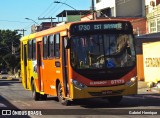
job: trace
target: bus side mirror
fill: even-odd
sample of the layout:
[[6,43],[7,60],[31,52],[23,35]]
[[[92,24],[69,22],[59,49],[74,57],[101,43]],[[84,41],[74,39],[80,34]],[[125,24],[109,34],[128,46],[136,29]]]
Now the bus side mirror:
[[66,37],[64,39],[64,45],[65,49],[69,49],[70,47],[70,38]]

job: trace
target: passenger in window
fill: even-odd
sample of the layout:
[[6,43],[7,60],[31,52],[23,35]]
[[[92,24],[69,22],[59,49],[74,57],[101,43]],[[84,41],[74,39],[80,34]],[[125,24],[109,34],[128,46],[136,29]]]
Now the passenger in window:
[[81,62],[86,63],[87,59],[86,58],[87,51],[86,53],[87,49],[87,43],[85,38],[80,38],[79,41],[79,52],[78,50],[79,54],[80,58],[79,56],[80,61],[79,62],[83,61]]

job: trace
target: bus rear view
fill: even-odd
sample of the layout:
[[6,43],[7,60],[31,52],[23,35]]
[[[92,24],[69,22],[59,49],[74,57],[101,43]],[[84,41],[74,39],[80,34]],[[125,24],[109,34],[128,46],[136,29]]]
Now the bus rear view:
[[137,94],[136,62],[135,47],[133,33],[133,29],[131,23],[127,21],[111,20],[106,21],[85,22],[81,23],[73,23],[70,27],[70,39],[69,53],[70,57],[69,62],[70,62],[69,66],[69,74],[68,78],[70,83],[69,84],[69,88],[70,97],[73,99],[94,98],[95,97],[104,97],[108,98],[109,102],[114,104],[119,103],[124,95],[130,95]]

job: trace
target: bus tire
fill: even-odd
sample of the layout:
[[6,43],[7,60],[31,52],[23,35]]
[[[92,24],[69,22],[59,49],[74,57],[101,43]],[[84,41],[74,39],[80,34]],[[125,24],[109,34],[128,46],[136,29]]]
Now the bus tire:
[[38,101],[40,98],[40,93],[36,92],[36,90],[34,82],[32,82],[32,96],[35,101]]
[[110,104],[113,105],[118,105],[121,101],[123,97],[124,96],[111,96],[113,97],[109,97],[107,98]]
[[69,100],[65,99],[63,95],[63,92],[61,84],[59,82],[57,91],[58,97],[58,99],[61,104],[67,106],[69,105]]

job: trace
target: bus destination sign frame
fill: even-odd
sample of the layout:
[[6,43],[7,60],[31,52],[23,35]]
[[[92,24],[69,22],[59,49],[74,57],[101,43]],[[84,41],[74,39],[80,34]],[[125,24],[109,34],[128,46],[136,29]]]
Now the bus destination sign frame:
[[133,28],[129,25],[129,23],[127,22],[97,22],[93,23],[87,23],[75,24],[71,25],[70,29],[70,33],[73,35],[74,34],[80,33],[84,32],[82,33],[89,32],[94,32],[101,31],[99,32],[104,31],[131,31],[129,30]]

